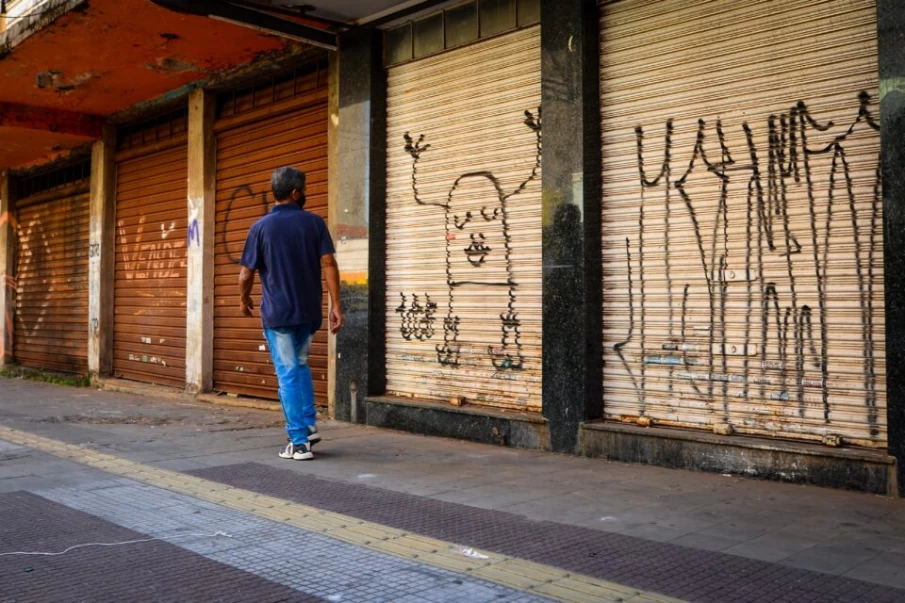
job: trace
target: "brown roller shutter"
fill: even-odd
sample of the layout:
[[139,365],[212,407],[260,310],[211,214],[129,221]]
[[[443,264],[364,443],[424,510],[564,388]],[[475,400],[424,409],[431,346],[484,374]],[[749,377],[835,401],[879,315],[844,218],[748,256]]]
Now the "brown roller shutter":
[[601,47],[604,299],[604,407],[607,418],[793,438],[884,447],[886,439],[882,214],[879,177],[877,15],[874,0],[711,1],[707,0],[625,0],[602,3]]
[[14,342],[16,359],[21,366],[82,374],[87,374],[89,215],[88,181],[82,181],[57,190],[17,200],[17,300]]
[[157,135],[155,144],[140,145],[149,138],[142,132],[124,138],[126,143],[138,137],[138,147],[121,151],[117,158],[114,353],[114,371],[117,376],[133,380],[182,388],[185,384],[187,192],[187,148],[185,140],[185,118],[155,128],[155,133],[165,129],[163,140]]
[[393,395],[445,401],[461,397],[473,404],[536,411],[541,410],[541,271],[542,237],[540,100],[540,28],[533,27],[388,69],[387,205],[387,392]]
[[[214,352],[214,389],[228,393],[276,399],[278,386],[264,337],[258,307],[253,318],[244,317],[239,310],[237,282],[240,259],[247,233],[253,223],[268,212],[273,203],[270,187],[271,172],[277,167],[288,166],[299,168],[307,174],[307,200],[305,208],[327,219],[327,82],[325,65],[318,65],[257,87],[228,95],[221,100],[215,128],[217,132],[217,195],[216,218]],[[315,337],[309,360],[318,404],[327,404],[327,329],[321,329]],[[260,303],[260,284],[258,280],[253,291],[256,302]],[[326,291],[323,309],[326,321]]]

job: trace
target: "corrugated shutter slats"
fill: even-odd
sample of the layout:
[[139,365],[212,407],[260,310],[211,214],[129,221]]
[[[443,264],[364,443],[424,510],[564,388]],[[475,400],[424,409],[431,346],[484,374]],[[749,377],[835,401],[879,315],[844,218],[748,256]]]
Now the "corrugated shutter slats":
[[89,209],[88,182],[81,182],[61,190],[38,196],[37,200],[25,197],[17,202],[17,246],[16,315],[14,341],[16,361],[23,366],[81,374],[87,374]]
[[[327,93],[324,73],[315,71],[300,77],[292,87],[280,93],[288,96],[293,92],[304,96],[283,102],[293,104],[287,110],[275,112],[272,104],[251,111],[243,118],[225,117],[230,123],[225,128],[218,127],[216,243],[215,254],[214,388],[221,391],[264,398],[278,398],[278,386],[264,336],[258,309],[253,318],[243,317],[239,310],[237,280],[240,260],[246,237],[251,226],[271,209],[274,201],[269,188],[272,170],[284,166],[297,167],[307,174],[306,208],[327,220]],[[309,362],[314,381],[317,404],[325,405],[327,396],[327,329],[320,329],[313,342]],[[256,281],[252,296],[260,304],[260,282]],[[244,97],[235,105],[238,111],[252,101]],[[326,317],[326,289],[323,309]]]
[[536,26],[388,70],[387,291],[387,392],[393,395],[439,400],[462,397],[474,404],[535,411],[541,408],[541,321],[540,76],[540,31]]
[[187,173],[187,147],[181,145],[117,163],[114,349],[114,373],[118,376],[137,381],[183,388],[185,384],[186,309]]
[[873,0],[814,0],[738,2],[625,0],[601,5],[601,48],[604,298],[604,409],[609,419],[709,428],[727,422],[737,432],[805,439],[840,436],[852,443],[880,447],[886,442],[882,214],[878,180],[879,155],[876,8]]

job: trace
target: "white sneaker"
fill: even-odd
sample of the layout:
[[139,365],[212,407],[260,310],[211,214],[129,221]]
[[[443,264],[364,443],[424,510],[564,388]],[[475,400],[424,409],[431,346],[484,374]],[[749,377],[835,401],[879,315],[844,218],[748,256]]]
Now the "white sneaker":
[[322,439],[321,435],[319,434],[316,426],[308,426],[308,442],[312,445],[317,443],[321,441]]
[[280,450],[279,454],[280,458],[296,460],[310,460],[314,458],[310,443],[305,445],[297,446],[289,442],[284,448]]

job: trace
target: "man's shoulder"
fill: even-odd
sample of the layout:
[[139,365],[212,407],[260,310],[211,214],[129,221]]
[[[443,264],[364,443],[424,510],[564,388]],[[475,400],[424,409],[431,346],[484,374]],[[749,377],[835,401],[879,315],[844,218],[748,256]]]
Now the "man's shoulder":
[[255,221],[252,225],[250,231],[253,232],[258,232],[269,223],[272,221],[274,214],[269,212],[262,216]]
[[318,223],[324,223],[324,219],[318,214],[306,209],[302,209],[301,215],[305,217],[305,219]]
[[326,227],[326,223],[323,217],[313,212],[304,209],[300,214],[300,219],[306,226],[315,228],[320,230]]

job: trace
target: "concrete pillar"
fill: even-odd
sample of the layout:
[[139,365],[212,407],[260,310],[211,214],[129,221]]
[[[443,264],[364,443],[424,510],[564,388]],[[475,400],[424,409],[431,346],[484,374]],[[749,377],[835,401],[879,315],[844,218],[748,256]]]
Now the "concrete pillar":
[[186,390],[191,393],[209,391],[213,385],[213,319],[214,259],[216,153],[216,140],[213,130],[215,107],[215,98],[213,94],[202,89],[195,89],[189,94],[188,140],[188,217],[186,310],[187,314],[186,349]]
[[14,333],[16,302],[15,298],[16,294],[16,231],[15,206],[13,181],[8,172],[0,173],[0,322],[0,369],[14,362]]
[[113,370],[114,275],[115,255],[115,164],[114,160],[115,146],[115,129],[107,127],[102,138],[94,143],[92,150],[90,193],[89,280],[89,321],[88,358],[89,374],[94,377],[111,375]]
[[602,415],[602,309],[600,207],[600,121],[598,11],[595,0],[541,0],[541,62],[543,129],[543,413],[548,420],[552,450],[574,454],[577,446],[580,423]]
[[[339,172],[339,158],[340,146],[338,142],[339,108],[339,52],[331,52],[329,55],[328,70],[328,221],[332,224],[338,217],[329,209],[335,207],[339,201],[337,194],[338,190],[337,183],[341,176]],[[336,337],[328,334],[328,384],[334,384],[336,380]],[[328,387],[327,397],[328,401],[328,410],[327,414],[329,418],[336,418],[336,387]],[[334,228],[333,234],[334,238],[337,233]]]
[[336,338],[335,415],[339,420],[365,422],[364,396],[383,394],[385,387],[385,339],[386,303],[385,268],[386,208],[386,73],[382,63],[382,36],[379,30],[362,29],[343,36],[339,59],[338,119],[333,139],[338,151],[332,156],[330,188],[335,194],[329,207],[331,231],[336,239],[345,327]]
[[888,450],[897,460],[898,488],[899,496],[905,496],[905,142],[905,42],[905,9],[900,0],[878,0],[878,33],[883,194],[886,334]]

